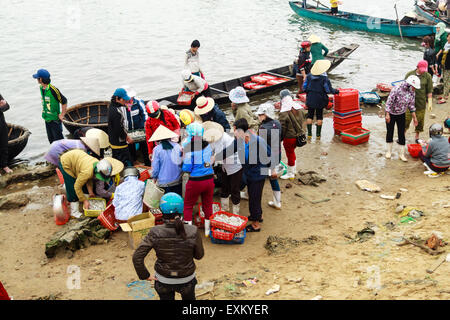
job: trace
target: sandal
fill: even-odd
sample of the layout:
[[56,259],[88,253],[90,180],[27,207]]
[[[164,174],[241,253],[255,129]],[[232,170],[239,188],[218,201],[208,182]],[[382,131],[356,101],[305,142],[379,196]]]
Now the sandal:
[[447,102],[444,98],[440,98],[437,103],[440,104],[445,104]]
[[249,225],[245,228],[246,232],[259,232],[261,231],[261,227],[260,229],[256,229],[252,226],[254,225],[249,224],[251,225]]

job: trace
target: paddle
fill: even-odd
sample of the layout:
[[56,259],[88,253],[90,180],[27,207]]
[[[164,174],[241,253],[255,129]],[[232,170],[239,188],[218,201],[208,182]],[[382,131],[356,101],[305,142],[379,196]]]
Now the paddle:
[[401,28],[399,19],[397,9],[397,4],[394,5],[394,6],[396,13],[397,18],[397,22],[400,34],[402,40],[403,42],[403,37]]
[[328,9],[331,9],[329,7],[323,4],[318,0],[315,0],[316,4],[317,2],[317,8],[319,4]]

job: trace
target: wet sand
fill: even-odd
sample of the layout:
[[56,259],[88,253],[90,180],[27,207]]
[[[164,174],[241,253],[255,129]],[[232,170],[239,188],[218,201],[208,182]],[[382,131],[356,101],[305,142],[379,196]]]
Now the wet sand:
[[[326,177],[327,181],[318,187],[293,185],[290,189],[285,188],[288,182],[282,181],[282,211],[271,209],[266,203],[273,198],[269,183],[265,184],[263,208],[264,221],[261,232],[248,234],[244,245],[214,245],[204,237],[205,257],[196,263],[198,282],[216,281],[214,290],[198,299],[311,299],[319,294],[325,299],[450,299],[449,263],[445,263],[431,275],[425,271],[438,259],[413,246],[397,246],[399,237],[415,235],[425,240],[435,231],[439,231],[448,242],[450,231],[450,210],[444,206],[449,203],[450,174],[433,180],[423,174],[424,168],[419,160],[408,157],[408,163],[398,160],[398,145],[394,146],[392,160],[384,159],[385,122],[375,114],[364,116],[363,127],[372,130],[369,143],[358,146],[343,144],[333,133],[331,117],[325,119],[322,139],[297,150],[297,169],[304,171],[313,170]],[[33,299],[53,295],[60,299],[132,299],[127,284],[137,280],[131,259],[134,250],[127,247],[127,233],[115,232],[108,243],[89,247],[75,252],[73,256],[62,254],[50,260],[45,259],[44,246],[52,234],[60,229],[54,222],[51,207],[51,196],[57,184],[57,176],[45,180],[42,188],[36,189],[41,199],[28,209],[0,211],[0,278],[13,299]],[[272,235],[291,238],[299,241],[297,246],[277,255],[270,255],[264,247],[267,238]],[[427,214],[414,224],[402,224],[394,211],[398,203],[416,207]],[[66,283],[68,278],[67,269],[70,265],[79,266],[81,271],[81,289],[67,290]],[[366,227],[369,222],[376,234],[365,242],[350,242],[347,236],[356,237],[356,232]],[[381,186],[381,193],[371,193],[359,190],[353,182],[363,178]],[[436,120],[430,120],[427,112],[426,129],[433,122],[442,122],[449,112],[449,104],[433,106]],[[380,199],[380,194],[395,195],[402,188],[409,189],[396,201]],[[329,202],[314,204],[296,196],[297,192],[312,200],[331,198]],[[258,278],[257,284],[247,288],[239,285],[245,278]],[[155,257],[154,251],[146,258],[147,265],[152,274]],[[269,296],[264,293],[275,284],[281,285],[280,291]],[[241,213],[248,215],[248,201],[242,200]],[[396,227],[391,231],[383,226],[392,221]],[[286,279],[303,277],[300,283],[291,282]],[[9,187],[0,191],[0,196],[12,191]],[[32,187],[34,183],[20,186],[20,190]],[[414,133],[408,132],[407,139],[412,142]],[[427,138],[428,132],[421,136]]]

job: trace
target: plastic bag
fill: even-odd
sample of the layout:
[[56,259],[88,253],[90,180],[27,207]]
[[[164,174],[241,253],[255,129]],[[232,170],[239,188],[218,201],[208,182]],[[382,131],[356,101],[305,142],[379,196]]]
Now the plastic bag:
[[144,195],[144,202],[150,206],[151,208],[155,208],[155,209],[159,208],[160,202],[161,197],[164,195],[164,190],[158,187],[153,181],[149,180],[147,180],[147,182]]

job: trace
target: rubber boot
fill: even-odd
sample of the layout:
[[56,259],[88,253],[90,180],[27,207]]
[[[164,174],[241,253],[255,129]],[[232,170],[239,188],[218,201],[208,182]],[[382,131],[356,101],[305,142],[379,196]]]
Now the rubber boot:
[[385,157],[388,159],[391,159],[392,153],[392,151],[393,143],[387,143],[386,146],[387,144],[387,149]]
[[293,180],[295,178],[296,162],[295,162],[294,166],[288,166],[286,174],[280,177],[281,179],[286,180],[288,179]]
[[401,146],[400,148],[400,152],[399,157],[402,161],[406,162],[408,161],[406,157],[405,156],[405,152],[406,148],[405,146]]
[[208,237],[209,237],[210,231],[210,221],[209,219],[205,219],[205,236]]
[[78,219],[79,218],[83,215],[82,214],[79,210],[79,202],[70,202],[70,204],[71,216]]
[[225,198],[221,198],[221,207],[223,211],[229,212],[229,197]]
[[232,213],[238,215],[239,215],[240,209],[240,204],[233,204],[232,207]]
[[192,221],[185,221],[184,220],[185,224],[192,225]]
[[281,210],[281,191],[273,191],[273,201],[269,201],[268,204],[269,206],[274,208],[278,210]]
[[249,199],[247,190],[246,189],[242,191],[241,190],[240,195],[241,199],[249,200],[247,199]]

